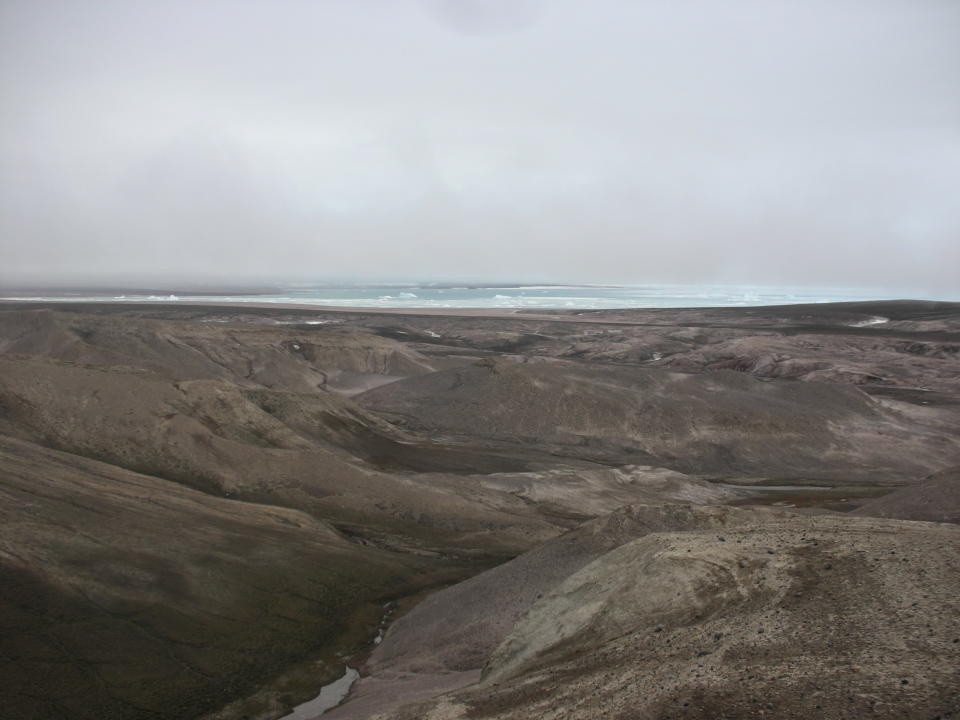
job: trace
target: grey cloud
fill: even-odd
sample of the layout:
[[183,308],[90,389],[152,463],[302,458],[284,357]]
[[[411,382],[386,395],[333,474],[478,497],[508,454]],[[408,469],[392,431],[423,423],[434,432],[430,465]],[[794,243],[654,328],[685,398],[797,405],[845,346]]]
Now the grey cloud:
[[868,285],[955,295],[960,257],[960,23],[960,4],[947,0],[758,0],[647,2],[374,0],[330,2],[6,0],[0,14],[0,282],[152,277],[230,279],[299,278],[517,279],[596,282],[688,281]]

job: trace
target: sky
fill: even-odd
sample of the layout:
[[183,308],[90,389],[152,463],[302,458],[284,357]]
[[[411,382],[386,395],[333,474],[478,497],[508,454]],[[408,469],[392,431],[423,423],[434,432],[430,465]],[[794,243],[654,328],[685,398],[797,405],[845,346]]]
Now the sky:
[[955,0],[50,0],[0,0],[0,284],[193,282],[218,284],[314,280],[443,280],[628,283],[734,283],[877,287],[946,296],[960,295],[960,4]]

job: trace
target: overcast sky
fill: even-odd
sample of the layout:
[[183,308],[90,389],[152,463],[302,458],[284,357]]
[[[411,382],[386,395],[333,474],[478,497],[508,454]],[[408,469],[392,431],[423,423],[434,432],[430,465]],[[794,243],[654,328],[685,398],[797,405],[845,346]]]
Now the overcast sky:
[[960,3],[956,0],[194,0],[0,0],[0,283],[56,281],[138,282],[154,279],[483,279],[572,282],[710,282],[876,286],[956,296],[960,282]]

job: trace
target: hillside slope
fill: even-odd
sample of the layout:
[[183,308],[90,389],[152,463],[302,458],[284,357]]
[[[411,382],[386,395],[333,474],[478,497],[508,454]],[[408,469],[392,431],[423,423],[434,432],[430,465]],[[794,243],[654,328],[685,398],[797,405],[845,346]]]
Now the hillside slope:
[[300,511],[217,498],[179,484],[0,436],[0,625],[0,706],[9,720],[66,720],[146,717],[180,719],[216,707],[308,654],[358,632],[354,625],[376,617],[383,599],[414,590],[430,580],[428,566],[418,559],[352,544],[326,524]]
[[556,363],[525,363],[484,360],[474,365],[411,378],[373,389],[355,398],[362,405],[417,431],[549,447],[557,455],[614,463],[650,464],[695,473],[896,482],[899,477],[919,477],[955,464],[960,457],[960,426],[954,416],[932,408],[892,407],[847,384],[766,382],[731,371],[690,374],[646,367],[627,368]]
[[746,717],[811,718],[869,717],[923,719],[960,713],[960,603],[959,530],[956,526],[837,516],[771,518],[757,515],[753,521],[723,528],[657,532],[623,544],[567,575],[531,605],[488,659],[479,685],[376,717],[393,720],[564,718],[699,719]]

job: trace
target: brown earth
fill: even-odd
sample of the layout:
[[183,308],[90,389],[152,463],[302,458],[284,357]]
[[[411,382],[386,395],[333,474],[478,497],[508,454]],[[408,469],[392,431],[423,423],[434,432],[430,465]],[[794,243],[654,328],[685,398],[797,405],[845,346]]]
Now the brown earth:
[[619,367],[556,363],[523,363],[485,360],[473,366],[437,372],[385,385],[357,396],[359,404],[409,428],[459,440],[467,437],[550,448],[554,454],[612,464],[639,463],[672,468],[679,471],[723,475],[761,474],[779,478],[860,479],[869,482],[897,482],[900,477],[917,477],[950,465],[960,452],[960,428],[952,414],[929,408],[892,407],[848,384],[766,382],[729,370],[701,373],[683,373],[644,367]]
[[[954,519],[960,446],[960,305],[898,302],[710,310],[388,313],[269,307],[0,303],[0,618],[0,704],[10,718],[276,718],[368,654],[385,604],[495,568],[432,595],[395,623],[369,660],[355,697],[330,716],[357,718],[470,682],[486,667],[480,687],[432,703],[434,716],[520,717],[675,716],[671,698],[687,692],[686,707],[750,715],[747,687],[786,717],[843,716],[842,710],[944,714],[955,699],[944,678],[958,667],[953,652],[916,628],[948,637],[956,587],[955,528],[898,521],[790,515],[781,509],[690,506],[775,501],[768,486],[856,488],[857,496],[903,486],[884,498],[863,503],[857,514]],[[682,590],[671,605],[671,649],[637,651],[624,638],[644,638],[662,586]],[[855,655],[860,695],[841,697],[833,678],[810,685],[811,663],[840,667]],[[784,623],[749,648],[737,629],[780,615]],[[784,681],[781,689],[743,658],[768,654]],[[721,649],[701,648],[704,623],[716,624]],[[810,636],[793,655],[781,647],[800,627]],[[894,693],[885,684],[905,667],[912,673]],[[908,561],[855,563],[892,552]],[[811,489],[803,504],[828,504]],[[813,550],[803,535],[824,538]]]
[[960,523],[960,469],[957,468],[936,473],[914,485],[894,491],[879,498],[865,502],[850,513],[854,515],[952,523]]
[[[643,534],[585,564],[571,563],[562,579],[553,578],[486,659],[481,680],[474,686],[375,717],[393,720],[474,718],[699,718],[946,718],[960,712],[960,605],[958,601],[960,532],[956,526],[837,516],[772,516],[767,512],[721,528],[686,528]],[[498,569],[466,582],[490,579]],[[446,634],[433,641],[442,646]]]
[[223,704],[266,673],[276,673],[319,646],[358,641],[352,624],[378,610],[381,596],[415,590],[417,574],[431,571],[423,561],[354,545],[327,524],[301,511],[218,498],[164,479],[133,473],[102,462],[44,448],[23,440],[0,437],[0,549],[1,703],[4,718],[190,717]]

